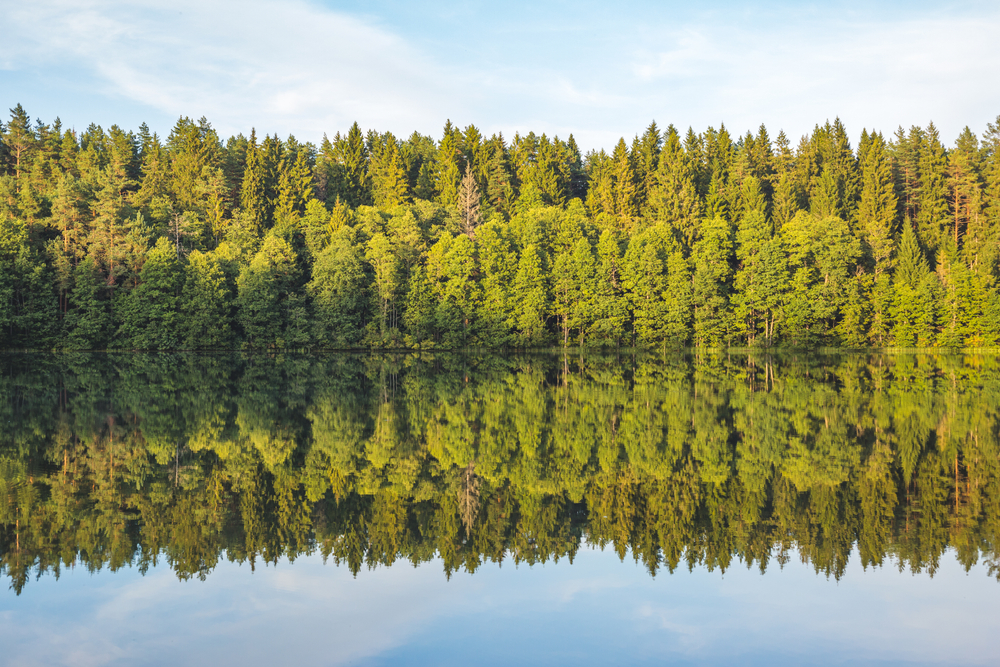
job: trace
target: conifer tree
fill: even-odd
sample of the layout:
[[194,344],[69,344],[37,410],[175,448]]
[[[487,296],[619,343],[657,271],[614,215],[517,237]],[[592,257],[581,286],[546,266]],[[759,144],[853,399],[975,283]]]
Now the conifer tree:
[[286,151],[279,166],[279,174],[275,212],[276,219],[283,221],[291,221],[305,213],[307,203],[312,195],[313,171],[307,149],[303,146],[298,146],[296,150]]
[[566,143],[566,153],[568,180],[569,197],[584,200],[586,197],[588,185],[581,152],[573,135],[570,134]]
[[982,199],[981,195],[979,141],[967,126],[957,139],[955,150],[948,154],[950,203],[952,223],[952,239],[955,246],[963,251],[969,265],[977,264],[986,234],[982,224],[981,209]]
[[341,166],[341,173],[342,183],[339,189],[342,200],[351,207],[370,203],[370,191],[368,171],[369,153],[361,130],[357,122],[354,121],[346,136],[342,137],[338,134],[335,140],[337,159]]
[[918,165],[920,184],[917,214],[914,219],[917,224],[917,233],[935,258],[948,224],[948,162],[945,149],[934,123],[929,123],[921,145]]
[[[743,209],[737,233],[737,245],[736,254],[739,265],[735,278],[734,315],[745,333],[748,346],[759,342],[771,346],[777,334],[778,317],[788,280],[786,262],[780,238],[775,236],[770,222],[766,216],[766,204],[756,177],[748,177],[744,182],[741,195]],[[762,333],[764,341],[757,341]]]
[[253,232],[259,236],[267,227],[267,205],[265,189],[265,171],[261,149],[257,144],[255,130],[251,134],[247,150],[246,166],[243,177],[240,199],[240,207]]
[[462,142],[461,132],[453,126],[449,119],[444,126],[442,137],[438,146],[435,169],[435,186],[437,193],[437,201],[446,206],[455,206],[458,202],[458,196],[463,169]]
[[659,156],[658,168],[654,176],[654,183],[649,194],[648,208],[650,216],[659,222],[665,223],[673,229],[676,238],[684,243],[687,248],[691,248],[696,237],[698,223],[701,217],[701,202],[696,189],[693,173],[676,130],[672,125],[666,130],[664,146]]
[[22,173],[28,171],[31,159],[31,155],[36,143],[35,133],[29,116],[20,103],[10,110],[10,119],[3,131],[2,138],[19,191],[22,181]]
[[486,163],[485,168],[487,176],[485,195],[486,204],[494,211],[505,217],[509,214],[514,198],[514,192],[512,184],[507,149],[502,134],[496,134],[486,143]]
[[981,252],[981,259],[977,273],[982,277],[983,282],[991,286],[995,286],[1000,260],[1000,116],[995,122],[987,124],[987,131],[984,135],[982,153],[983,160],[982,165],[983,186],[982,195],[982,210],[984,230],[984,242]]
[[383,209],[389,209],[404,203],[407,199],[407,180],[402,158],[397,141],[391,133],[386,133],[372,152],[369,178],[374,205]]
[[872,135],[872,145],[868,148],[862,170],[862,182],[861,197],[858,212],[858,224],[871,252],[875,279],[892,268],[893,236],[896,227],[897,201],[893,179],[891,165],[884,140],[881,134]]
[[900,244],[898,264],[893,279],[893,302],[891,314],[893,319],[892,337],[896,346],[907,347],[918,345],[925,346],[933,340],[935,320],[935,306],[933,301],[928,301],[930,287],[928,281],[937,279],[930,273],[925,255],[918,242],[916,233],[910,221],[905,222]]
[[653,121],[646,129],[642,136],[634,139],[631,153],[637,187],[637,207],[641,210],[645,210],[651,191],[655,184],[660,154],[664,140],[655,121]]
[[632,164],[632,158],[623,137],[618,143],[611,158],[613,185],[612,193],[614,205],[614,212],[619,229],[631,231],[638,215],[638,197],[636,180]]

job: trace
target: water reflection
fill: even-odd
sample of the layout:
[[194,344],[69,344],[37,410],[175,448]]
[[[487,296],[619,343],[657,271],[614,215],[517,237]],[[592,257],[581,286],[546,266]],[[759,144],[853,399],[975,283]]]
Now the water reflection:
[[758,354],[670,357],[624,355],[428,355],[378,356],[32,355],[2,356],[0,471],[0,563],[18,593],[35,574],[55,573],[76,562],[94,570],[134,565],[142,571],[164,559],[180,578],[205,578],[222,559],[255,565],[315,552],[356,572],[367,567],[440,558],[446,573],[475,570],[488,561],[540,562],[573,557],[586,542],[632,555],[651,573],[699,564],[724,570],[738,561],[761,568],[801,556],[818,571],[840,578],[853,551],[864,566],[890,562],[917,572],[934,572],[948,546],[966,568],[983,559],[994,577],[1000,514],[1000,358],[989,356],[766,356]]

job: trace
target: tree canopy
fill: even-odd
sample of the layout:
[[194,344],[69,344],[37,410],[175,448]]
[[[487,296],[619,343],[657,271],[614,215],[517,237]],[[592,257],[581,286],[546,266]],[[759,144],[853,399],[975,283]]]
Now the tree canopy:
[[707,347],[733,346],[986,347],[1000,345],[1000,118],[978,137],[968,128],[947,149],[933,124],[885,135],[865,129],[855,150],[839,120],[818,125],[795,145],[780,131],[773,141],[766,127],[735,137],[724,125],[699,132],[651,124],[631,140],[582,155],[575,139],[533,133],[486,137],[472,124],[463,129],[448,121],[439,140],[415,132],[407,138],[354,125],[317,145],[275,135],[220,137],[206,119],[181,118],[164,140],[144,125],[135,131],[92,125],[82,132],[36,121],[18,104],[0,127],[0,349],[139,349],[411,348],[580,346]]

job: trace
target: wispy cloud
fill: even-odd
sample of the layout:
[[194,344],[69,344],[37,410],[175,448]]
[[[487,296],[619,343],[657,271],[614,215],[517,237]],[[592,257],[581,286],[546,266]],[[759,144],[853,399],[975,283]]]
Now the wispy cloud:
[[73,2],[46,0],[30,4],[8,5],[2,14],[9,38],[0,49],[0,59],[8,69],[74,64],[94,73],[96,83],[108,96],[129,99],[169,114],[206,115],[227,130],[247,130],[251,124],[269,123],[267,129],[313,133],[342,128],[354,120],[387,129],[437,126],[445,111],[443,101],[458,99],[455,89],[461,77],[408,45],[403,39],[353,17],[295,1],[254,0],[235,2],[203,2],[188,0],[144,4],[140,9],[133,3],[109,1]]
[[447,117],[459,124],[475,123],[488,133],[532,130],[566,137],[572,131],[584,148],[611,148],[619,136],[641,132],[651,119],[697,130],[723,122],[739,133],[765,123],[773,135],[784,128],[793,140],[819,122],[839,115],[855,136],[865,127],[890,132],[898,125],[936,123],[950,141],[966,123],[978,131],[1000,111],[1000,88],[992,85],[1000,60],[994,37],[1000,30],[1000,11],[985,3],[928,10],[911,8],[904,20],[852,10],[823,11],[779,4],[753,11],[676,12],[676,8],[628,5],[615,13],[584,5],[568,22],[557,12],[525,13],[520,22],[500,16],[486,5],[463,9],[459,19],[438,18],[409,25],[422,11],[410,8],[406,22],[331,10],[305,0],[150,1],[140,4],[118,0],[40,0],[0,5],[0,24],[6,28],[0,47],[0,90],[16,98],[33,82],[25,73],[71,72],[79,81],[51,84],[52,107],[58,114],[95,90],[108,106],[135,104],[171,120],[179,115],[206,116],[224,133],[245,131],[292,132],[307,140],[347,128],[351,122],[405,135],[414,130],[437,135]]
[[990,84],[1000,66],[1000,49],[996,48],[995,36],[1000,30],[1000,12],[995,11],[974,17],[941,15],[907,20],[865,22],[812,16],[759,25],[688,26],[662,32],[663,49],[635,49],[630,71],[643,87],[691,97],[684,105],[685,115],[701,116],[705,123],[718,118],[745,131],[764,121],[774,131],[783,126],[798,134],[809,130],[812,124],[839,115],[856,134],[864,127],[892,132],[897,125],[924,124],[933,119],[946,129],[946,138],[957,134],[963,125],[984,123],[1000,110],[1000,89]]

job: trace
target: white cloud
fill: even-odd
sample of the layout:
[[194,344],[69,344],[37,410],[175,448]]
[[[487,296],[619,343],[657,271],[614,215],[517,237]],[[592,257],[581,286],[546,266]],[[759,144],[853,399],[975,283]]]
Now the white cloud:
[[950,142],[967,123],[977,130],[1000,111],[1000,89],[989,84],[1000,67],[1000,50],[995,47],[995,36],[1000,30],[1000,11],[975,17],[942,15],[890,22],[855,22],[811,17],[760,25],[689,26],[660,34],[668,48],[652,51],[635,50],[631,70],[641,85],[696,97],[683,105],[684,115],[700,118],[703,125],[723,118],[729,126],[746,131],[765,121],[773,136],[781,126],[789,130],[793,140],[816,124],[839,115],[855,136],[865,127],[890,133],[899,125],[936,123]]
[[405,136],[414,130],[437,136],[447,117],[460,126],[475,122],[485,133],[524,131],[575,136],[583,148],[612,148],[619,136],[641,133],[650,120],[701,130],[724,121],[733,132],[745,132],[765,123],[773,136],[784,128],[793,141],[815,125],[839,115],[855,138],[864,126],[891,133],[897,125],[936,123],[949,143],[967,123],[978,132],[1000,112],[1000,88],[991,85],[1000,64],[994,36],[1000,31],[1000,11],[987,5],[910,11],[905,20],[870,18],[865,13],[788,7],[759,12],[675,13],[667,6],[656,12],[628,6],[611,16],[583,6],[568,23],[555,15],[500,21],[486,8],[468,10],[459,23],[443,19],[387,28],[389,16],[362,18],[299,0],[152,1],[140,5],[122,0],[38,0],[0,5],[0,24],[5,27],[0,64],[11,104],[40,89],[23,73],[71,72],[79,81],[53,83],[51,108],[58,113],[84,99],[77,93],[99,91],[95,101],[119,112],[128,104],[157,112],[163,118],[207,116],[222,134],[249,131],[289,133],[311,140],[346,129],[352,121]]
[[297,131],[312,135],[347,127],[354,119],[366,126],[400,131],[437,126],[444,113],[442,101],[455,98],[460,78],[390,33],[347,15],[325,10],[297,1],[252,0],[236,2],[210,2],[187,0],[145,4],[141,9],[128,2],[66,2],[52,0],[7,6],[0,14],[10,40],[0,47],[0,59],[10,68],[77,66],[94,73],[105,94],[138,102],[171,115],[207,116],[225,131],[245,131],[253,124],[265,130]]

